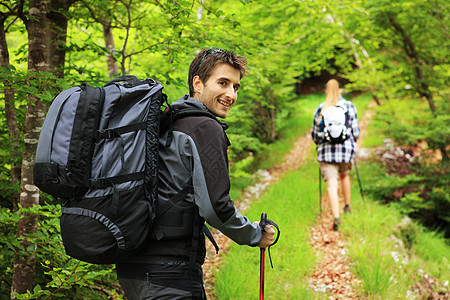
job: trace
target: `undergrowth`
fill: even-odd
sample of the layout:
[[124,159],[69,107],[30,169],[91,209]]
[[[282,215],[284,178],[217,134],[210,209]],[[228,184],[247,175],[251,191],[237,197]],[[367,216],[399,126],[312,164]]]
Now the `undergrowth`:
[[[430,231],[404,215],[397,209],[388,205],[383,205],[366,194],[365,201],[352,201],[352,215],[344,218],[342,230],[345,235],[351,258],[354,265],[353,271],[362,279],[361,293],[369,298],[384,299],[414,299],[413,295],[420,293],[417,289],[416,283],[423,281],[425,277],[431,276],[439,282],[434,288],[436,292],[448,292],[450,248],[441,234]],[[379,173],[379,166],[369,162],[361,162],[359,165],[362,183],[366,183],[373,178],[373,173]],[[353,199],[360,199],[357,183],[354,179],[352,189]],[[422,293],[419,298],[425,297]]]
[[[366,201],[352,201],[352,215],[344,219],[342,230],[345,235],[353,266],[353,271],[362,279],[363,283],[360,289],[361,294],[370,299],[428,299],[433,298],[440,293],[442,297],[448,296],[448,282],[450,275],[450,248],[447,241],[441,233],[427,229],[414,220],[407,217],[408,212],[405,208],[413,205],[410,198],[403,201],[404,208],[399,203],[389,202],[385,199],[393,194],[395,189],[401,186],[407,187],[413,185],[414,181],[421,180],[417,175],[412,174],[405,177],[393,176],[386,176],[386,169],[376,160],[367,160],[358,163],[362,184],[370,193],[365,195]],[[389,131],[377,121],[373,121],[369,127],[366,136],[370,138],[362,142],[364,147],[378,147],[383,145],[383,140],[389,137]],[[377,115],[374,120],[380,120],[379,114],[385,116],[392,107],[376,107]],[[352,191],[353,199],[360,199],[357,182],[353,180]],[[396,109],[405,112],[405,108],[410,105],[406,102],[399,101]],[[403,113],[406,120],[415,118]],[[436,281],[434,285],[430,285],[431,278]],[[372,158],[377,156],[377,152],[373,152]],[[435,178],[433,182],[439,182],[439,178]],[[406,122],[399,119],[395,121]]]
[[[387,168],[368,182],[367,189],[375,198],[385,203],[396,206],[402,213],[420,222],[429,228],[443,232],[448,239],[450,235],[450,187],[448,183],[450,179],[450,170],[446,156],[446,152],[440,149],[447,148],[450,142],[450,128],[447,124],[450,119],[448,114],[434,116],[427,108],[427,103],[412,99],[397,99],[375,108],[377,113],[369,128],[371,132],[367,136],[377,136],[379,140],[384,140],[389,138],[390,142],[384,147],[382,152],[378,152],[373,158],[377,160],[379,165],[384,164]],[[415,101],[415,109],[411,111],[411,101]],[[394,159],[384,158],[384,154],[395,157]],[[407,154],[401,155],[397,154],[402,151]]]

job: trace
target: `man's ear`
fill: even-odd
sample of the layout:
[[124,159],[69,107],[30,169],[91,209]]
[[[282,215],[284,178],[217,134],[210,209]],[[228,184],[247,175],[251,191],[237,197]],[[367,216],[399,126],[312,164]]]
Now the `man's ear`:
[[201,94],[201,93],[203,89],[203,84],[201,80],[197,74],[193,79],[193,85],[194,93]]

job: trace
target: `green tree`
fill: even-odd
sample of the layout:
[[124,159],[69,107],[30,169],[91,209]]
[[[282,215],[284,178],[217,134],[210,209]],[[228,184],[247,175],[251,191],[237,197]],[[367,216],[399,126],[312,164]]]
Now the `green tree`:
[[[67,9],[70,4],[65,7],[66,1],[50,1],[47,8],[47,1],[32,1],[28,2],[28,16],[24,10],[24,1],[19,2],[17,8],[17,15],[25,24],[28,35],[28,75],[27,82],[31,88],[27,94],[27,104],[23,128],[24,149],[23,147],[20,186],[20,197],[19,203],[21,208],[31,208],[39,204],[39,191],[33,184],[33,168],[37,142],[47,108],[48,100],[41,96],[50,86],[43,83],[49,79],[44,77],[50,70],[51,64],[55,73],[62,74],[59,68],[64,67],[55,63],[64,63],[64,56],[58,48],[58,42],[66,37],[63,29],[66,22],[65,17],[59,13],[59,9]],[[25,254],[29,250],[35,247],[29,237],[37,231],[38,217],[33,213],[22,212],[17,225],[17,238],[20,242],[14,261],[14,266],[12,286],[12,298],[15,298],[15,293],[22,293],[32,289],[34,280],[34,273],[36,262],[35,250]],[[40,94],[34,87],[37,83],[41,89]],[[53,65],[49,62],[49,53],[54,54],[51,58]],[[50,18],[46,16],[50,11]],[[12,126],[17,128],[17,123]],[[52,38],[51,42],[46,38]]]
[[[353,32],[362,45],[370,52],[377,69],[372,80],[368,84],[386,89],[388,94],[392,94],[398,97],[406,96],[427,101],[432,117],[437,118],[441,115],[448,114],[447,100],[449,95],[448,84],[448,57],[449,39],[447,27],[448,21],[448,4],[444,1],[401,1],[391,2],[382,0],[376,1],[363,1],[359,7],[345,7],[335,12],[341,14],[341,18],[347,16],[348,22],[344,24],[348,30]],[[448,155],[446,151],[447,143],[445,138],[440,145],[436,145],[434,138],[430,137],[433,141],[433,148],[441,151],[444,161],[448,161]],[[366,26],[357,26],[362,23]]]
[[[88,9],[88,1],[82,2],[53,0],[49,1],[20,1],[1,1],[0,26],[0,47],[2,86],[2,96],[5,100],[5,124],[9,127],[3,132],[19,133],[13,139],[13,144],[19,142],[15,149],[21,156],[17,159],[4,162],[13,166],[17,165],[21,173],[16,177],[20,186],[19,212],[9,211],[9,204],[1,208],[1,227],[7,229],[1,233],[2,258],[10,259],[10,253],[14,253],[13,269],[5,268],[6,273],[12,273],[11,298],[36,297],[44,294],[50,297],[60,297],[75,290],[81,295],[90,289],[106,290],[98,285],[111,285],[111,281],[97,284],[89,273],[107,272],[108,276],[114,273],[111,267],[102,268],[91,265],[73,264],[73,260],[63,255],[57,219],[58,205],[45,197],[39,196],[39,191],[33,184],[33,169],[36,147],[42,125],[50,100],[65,86],[59,78],[64,77],[70,83],[86,79],[95,83],[103,82],[107,78],[98,66],[107,67],[103,60],[106,53],[114,57],[114,52],[98,45],[97,38],[103,35],[108,24],[91,24],[94,15]],[[201,26],[198,18],[191,20],[190,16],[195,11],[190,1],[179,1],[174,7],[173,2],[161,1],[118,1],[117,12],[107,8],[110,2],[105,1],[105,18],[110,19],[113,33],[118,37],[120,50],[116,54],[123,73],[133,72],[144,75],[152,68],[154,73],[170,74],[183,56],[196,50],[192,46],[201,39],[191,35]],[[13,61],[10,61],[7,34],[14,34],[14,40],[24,37],[24,46],[13,50]],[[26,70],[14,65],[23,58],[27,60]],[[90,278],[89,282],[77,280],[76,274],[84,274],[84,278]],[[39,283],[48,282],[48,278],[53,278],[46,289],[41,289]],[[155,28],[150,36],[147,32],[149,27]],[[2,291],[4,291],[4,281],[2,273]],[[14,231],[17,227],[17,239]],[[7,165],[4,170],[9,173]],[[184,71],[178,71],[177,76]],[[10,176],[14,175],[12,168]],[[34,286],[36,278],[38,285]]]

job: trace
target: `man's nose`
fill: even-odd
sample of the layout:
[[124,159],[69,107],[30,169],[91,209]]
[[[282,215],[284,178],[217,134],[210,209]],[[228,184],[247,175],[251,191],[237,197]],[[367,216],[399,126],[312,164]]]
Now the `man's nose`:
[[237,92],[234,88],[233,86],[229,87],[228,87],[226,91],[226,95],[230,100],[235,101],[236,101],[237,97]]

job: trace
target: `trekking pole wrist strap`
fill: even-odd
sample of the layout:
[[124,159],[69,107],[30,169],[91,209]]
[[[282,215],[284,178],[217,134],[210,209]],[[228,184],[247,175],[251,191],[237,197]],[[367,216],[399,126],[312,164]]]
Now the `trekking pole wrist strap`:
[[271,225],[275,227],[277,230],[277,235],[273,243],[267,248],[268,250],[270,263],[272,268],[273,268],[273,265],[271,257],[270,248],[277,243],[280,235],[280,231],[279,227],[276,223],[269,219],[265,219],[263,223],[262,221],[260,224],[260,226],[263,232],[267,232],[265,230],[265,226],[267,225]]

